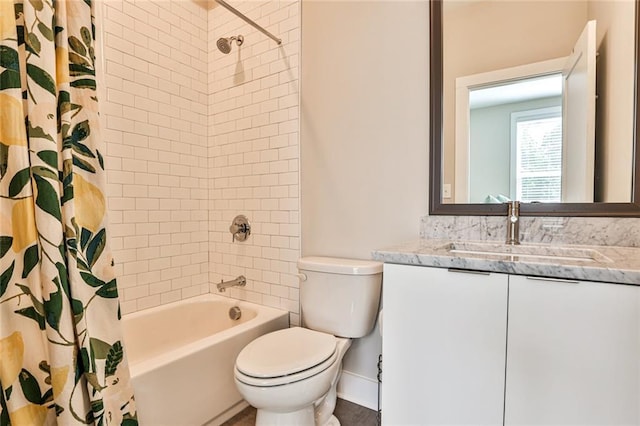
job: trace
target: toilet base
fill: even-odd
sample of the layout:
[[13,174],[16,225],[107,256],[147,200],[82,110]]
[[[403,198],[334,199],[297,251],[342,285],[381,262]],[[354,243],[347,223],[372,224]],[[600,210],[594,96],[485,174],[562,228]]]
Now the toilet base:
[[256,420],[256,426],[340,426],[340,421],[332,414],[335,408],[337,396],[336,390],[337,386],[337,382],[340,375],[339,373],[334,380],[332,387],[326,395],[315,403],[293,412],[275,412],[264,409],[257,409]]
[[339,421],[335,416],[336,415],[332,415],[328,421],[325,426],[340,426],[340,422]]
[[[312,407],[306,407],[308,408],[291,413],[281,413],[269,412],[265,410],[257,410],[255,426],[316,426],[314,417],[314,411]],[[328,421],[323,426],[341,426],[339,420],[332,414]]]
[[263,409],[258,409],[256,415],[256,426],[315,426],[315,411],[313,405],[311,405],[297,411],[284,413],[278,412],[274,412]]
[[322,398],[315,403],[293,412],[276,412],[258,408],[256,416],[256,426],[340,426],[340,422],[333,414],[336,405],[337,395],[337,382],[341,374],[341,370],[339,370],[328,393]]

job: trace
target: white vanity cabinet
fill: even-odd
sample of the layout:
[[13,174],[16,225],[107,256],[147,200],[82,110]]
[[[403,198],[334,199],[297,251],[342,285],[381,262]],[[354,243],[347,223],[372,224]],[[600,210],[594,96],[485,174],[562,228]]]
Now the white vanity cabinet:
[[480,274],[461,272],[452,272],[444,269],[384,264],[383,303],[384,314],[383,325],[382,424],[387,425],[502,424],[504,403],[505,349],[507,318],[507,276],[502,274]]
[[509,276],[509,303],[505,405],[505,425],[640,425],[640,287],[627,285],[561,280],[550,280],[521,276]]
[[441,268],[385,264],[383,292],[384,319],[383,332],[382,420],[384,425],[609,425],[640,425],[640,286],[542,279],[497,273],[483,274],[454,272]]

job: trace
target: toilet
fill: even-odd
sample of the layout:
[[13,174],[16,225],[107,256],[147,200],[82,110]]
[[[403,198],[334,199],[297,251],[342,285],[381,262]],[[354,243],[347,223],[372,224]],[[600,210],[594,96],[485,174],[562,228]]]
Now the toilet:
[[236,386],[246,401],[257,409],[256,425],[337,426],[341,423],[333,415],[336,402],[336,387],[341,372],[342,360],[353,339],[365,336],[372,331],[378,310],[382,281],[382,262],[320,257],[303,257],[298,262],[302,321],[305,328],[297,327],[276,331],[262,336],[248,344],[238,355],[234,370]]

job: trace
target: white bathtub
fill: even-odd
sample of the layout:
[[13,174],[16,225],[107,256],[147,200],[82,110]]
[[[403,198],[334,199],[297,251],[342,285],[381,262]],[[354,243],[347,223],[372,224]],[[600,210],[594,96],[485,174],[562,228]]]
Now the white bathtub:
[[[208,294],[130,314],[123,316],[124,336],[134,388],[139,421],[142,426],[163,426],[217,424],[224,422],[247,405],[236,389],[233,378],[233,369],[236,357],[244,346],[259,336],[289,326],[288,312],[210,294]],[[234,321],[229,318],[229,309],[237,305],[242,311],[241,319]]]

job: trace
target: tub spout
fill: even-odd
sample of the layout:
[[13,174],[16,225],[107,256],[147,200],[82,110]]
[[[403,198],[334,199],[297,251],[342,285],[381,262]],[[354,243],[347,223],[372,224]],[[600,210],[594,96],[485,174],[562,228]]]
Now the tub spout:
[[225,292],[227,288],[235,286],[239,286],[241,287],[246,285],[246,279],[242,274],[235,279],[230,281],[226,281],[221,280],[221,282],[217,284],[218,291],[221,292]]

